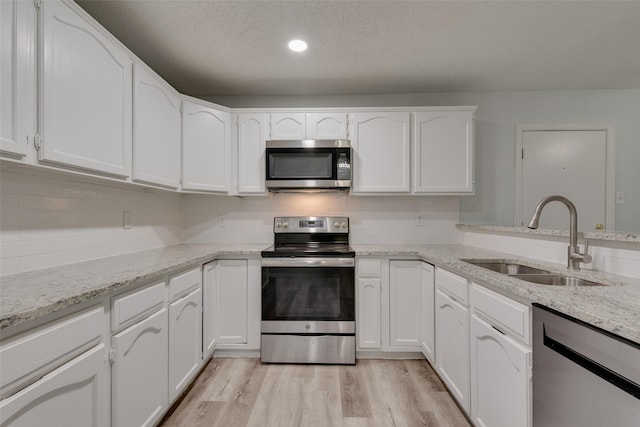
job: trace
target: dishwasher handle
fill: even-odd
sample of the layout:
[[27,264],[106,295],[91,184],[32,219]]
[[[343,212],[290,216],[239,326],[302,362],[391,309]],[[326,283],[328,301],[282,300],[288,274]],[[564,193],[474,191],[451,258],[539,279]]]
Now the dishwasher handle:
[[629,379],[615,372],[569,347],[555,340],[547,335],[545,327],[543,323],[543,344],[555,352],[568,359],[629,394],[640,400],[640,385]]

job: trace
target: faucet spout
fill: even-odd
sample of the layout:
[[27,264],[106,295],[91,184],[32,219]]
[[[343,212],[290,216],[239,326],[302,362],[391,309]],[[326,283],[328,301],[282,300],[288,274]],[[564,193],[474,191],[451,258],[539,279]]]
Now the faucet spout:
[[577,216],[577,211],[575,206],[570,200],[563,196],[557,195],[553,195],[544,198],[538,203],[530,220],[527,227],[531,229],[537,229],[539,225],[539,221],[542,210],[549,202],[557,201],[562,203],[568,208],[570,216],[569,240],[567,268],[571,270],[579,270],[581,261],[587,263],[591,262],[591,256],[586,253],[580,253],[578,245]]

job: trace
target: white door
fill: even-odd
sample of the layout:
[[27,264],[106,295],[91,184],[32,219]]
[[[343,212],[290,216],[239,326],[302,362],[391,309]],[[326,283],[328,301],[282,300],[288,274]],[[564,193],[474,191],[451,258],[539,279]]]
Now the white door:
[[410,261],[390,260],[389,265],[390,276],[389,289],[389,346],[421,347],[422,303],[421,289],[422,283],[421,277],[422,273],[421,261]]
[[443,111],[441,112],[424,112],[414,113],[413,132],[413,191],[417,193],[473,193],[473,147],[474,139],[473,124],[473,111]]
[[189,190],[220,192],[229,192],[231,150],[231,139],[230,114],[207,106],[203,104],[187,101],[183,101],[182,176],[182,190]]
[[357,283],[357,320],[356,324],[357,328],[358,344],[358,348],[362,349],[369,348],[381,348],[381,280],[378,278],[358,278]]
[[115,426],[150,426],[157,422],[168,404],[168,384],[167,379],[168,367],[168,316],[166,307],[160,311],[115,335],[112,339],[112,346],[115,353],[115,357],[112,369],[112,418]]
[[33,140],[36,130],[36,10],[31,2],[12,0],[0,1],[0,56],[3,60],[0,64],[0,154],[12,157],[23,158],[27,155],[28,142]]
[[353,182],[352,189],[353,193],[367,193],[410,192],[410,113],[398,112],[377,112],[375,113],[353,113],[352,118],[352,126],[353,168]]
[[425,357],[431,364],[435,364],[435,310],[434,267],[426,262],[421,262],[422,274],[421,278],[422,316],[422,351]]
[[471,388],[472,400],[471,404],[472,418],[476,425],[489,427],[516,426],[526,427],[530,425],[529,419],[530,383],[530,364],[531,350],[524,347],[508,337],[502,334],[474,314],[471,318]]
[[44,376],[42,379],[0,402],[0,424],[4,427],[32,427],[36,426],[59,427],[106,427],[110,425],[109,417],[108,374],[109,370],[105,345],[101,344]]
[[174,302],[169,305],[169,401],[173,401],[184,389],[197,372],[202,360],[202,296],[201,289],[198,288],[186,296]]
[[216,318],[217,340],[219,345],[228,344],[246,344],[248,339],[248,264],[246,260],[218,260],[216,280],[217,284],[216,310]]
[[470,406],[470,379],[469,372],[470,368],[469,337],[469,310],[436,288],[435,302],[436,306],[436,369],[454,397],[468,413]]
[[216,273],[217,260],[203,265],[203,281],[202,285],[203,289],[203,359],[208,359],[213,353],[216,347],[216,297],[217,291],[216,280],[217,282]]
[[41,161],[61,164],[127,178],[131,172],[132,104],[132,62],[127,52],[110,41],[97,27],[95,23],[77,10],[78,6],[57,0],[43,1],[41,11],[43,44],[41,61],[42,67],[42,149],[38,152]]
[[[607,132],[603,130],[550,130],[535,131],[525,130],[522,134],[522,188],[520,225],[526,226],[538,202],[543,198],[550,195],[563,195],[575,204],[578,214],[578,227],[582,232],[595,230],[597,224],[607,225],[606,217],[607,161]],[[569,229],[569,215],[566,207],[559,203],[554,202],[545,207],[540,218],[540,229]]]
[[306,121],[305,113],[273,113],[270,117],[270,134],[269,139],[276,140],[299,140],[307,138]]
[[307,113],[307,137],[310,139],[344,139],[348,137],[347,126],[347,113]]
[[180,101],[175,91],[159,78],[137,64],[134,69],[134,99],[133,180],[175,188],[179,188],[180,172],[181,123]]
[[238,154],[238,193],[243,194],[261,194],[265,193],[265,169],[266,165],[265,154],[266,137],[265,114],[257,114],[241,113],[236,115]]

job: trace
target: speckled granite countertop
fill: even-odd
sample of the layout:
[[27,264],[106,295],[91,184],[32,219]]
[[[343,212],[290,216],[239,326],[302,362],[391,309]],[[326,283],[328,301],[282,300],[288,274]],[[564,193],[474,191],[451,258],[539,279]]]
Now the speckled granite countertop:
[[640,344],[640,279],[586,270],[570,274],[585,279],[607,284],[612,286],[561,287],[535,284],[520,280],[461,261],[463,259],[483,259],[508,260],[558,273],[567,275],[568,271],[563,266],[489,250],[459,245],[427,245],[421,246],[395,245],[354,245],[359,256],[408,256],[419,258],[458,274],[486,287],[524,303],[539,303]]
[[[569,237],[569,230],[529,229],[525,227],[516,227],[474,224],[457,224],[456,226],[460,231],[481,232],[515,234],[523,234],[544,236]],[[613,242],[634,243],[640,243],[640,234],[636,232],[616,232],[594,231],[579,232],[579,237],[584,239],[609,241]]]
[[0,278],[0,330],[25,322],[111,292],[124,289],[137,283],[141,283],[224,255],[257,255],[269,245],[237,245],[185,244],[111,257],[7,276]]
[[[537,302],[636,342],[640,344],[640,279],[584,270],[573,275],[605,283],[612,286],[571,288],[539,285],[518,280],[465,262],[460,259],[505,259],[563,274],[567,272],[562,266],[499,252],[459,245],[353,245],[358,256],[404,256],[424,260],[465,277],[477,283],[525,303]],[[25,273],[2,277],[0,281],[0,329],[7,328],[100,296],[116,291],[225,255],[257,255],[268,245],[229,245],[185,244]]]

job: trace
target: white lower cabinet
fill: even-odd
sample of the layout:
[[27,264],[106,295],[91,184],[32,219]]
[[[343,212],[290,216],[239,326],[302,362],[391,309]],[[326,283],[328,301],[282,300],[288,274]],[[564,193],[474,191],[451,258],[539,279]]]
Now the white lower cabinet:
[[168,404],[167,374],[168,370],[168,317],[166,307],[162,309],[149,317],[113,336],[112,343],[114,358],[112,369],[112,418],[115,426],[150,426],[159,420]]
[[101,344],[42,377],[41,379],[8,398],[0,402],[0,425],[4,427],[30,427],[39,426],[62,427],[109,427],[108,364],[105,345]]
[[357,283],[357,334],[358,348],[363,349],[377,349],[381,347],[381,282],[380,278],[358,278]]
[[436,334],[436,369],[454,397],[458,401],[465,411],[469,412],[470,404],[470,397],[469,392],[470,386],[469,367],[470,363],[469,342],[469,309],[456,301],[450,296],[444,293],[437,286],[435,298]]
[[216,332],[216,303],[217,291],[216,268],[218,261],[213,261],[203,266],[203,281],[202,285],[203,309],[203,359],[206,360],[212,355],[215,350],[217,341]]
[[389,267],[390,276],[389,283],[389,346],[411,347],[416,348],[421,346],[421,329],[422,321],[421,317],[422,291],[422,262],[417,260],[389,260]]
[[247,262],[244,260],[220,260],[216,266],[217,290],[217,302],[216,306],[217,320],[217,330],[218,342],[221,344],[245,344],[247,341],[247,319],[248,315],[247,308],[248,291],[247,268]]
[[169,305],[169,400],[173,401],[188,385],[197,372],[202,360],[202,295],[201,288],[199,287],[190,293]]
[[518,343],[475,315],[471,319],[471,397],[471,414],[473,422],[478,426],[491,427],[530,426],[529,418],[530,384],[529,371],[531,355],[531,350]]
[[435,356],[436,352],[435,343],[435,295],[434,266],[425,262],[421,262],[421,313],[422,329],[421,342],[422,352],[426,359],[433,365],[435,364]]

